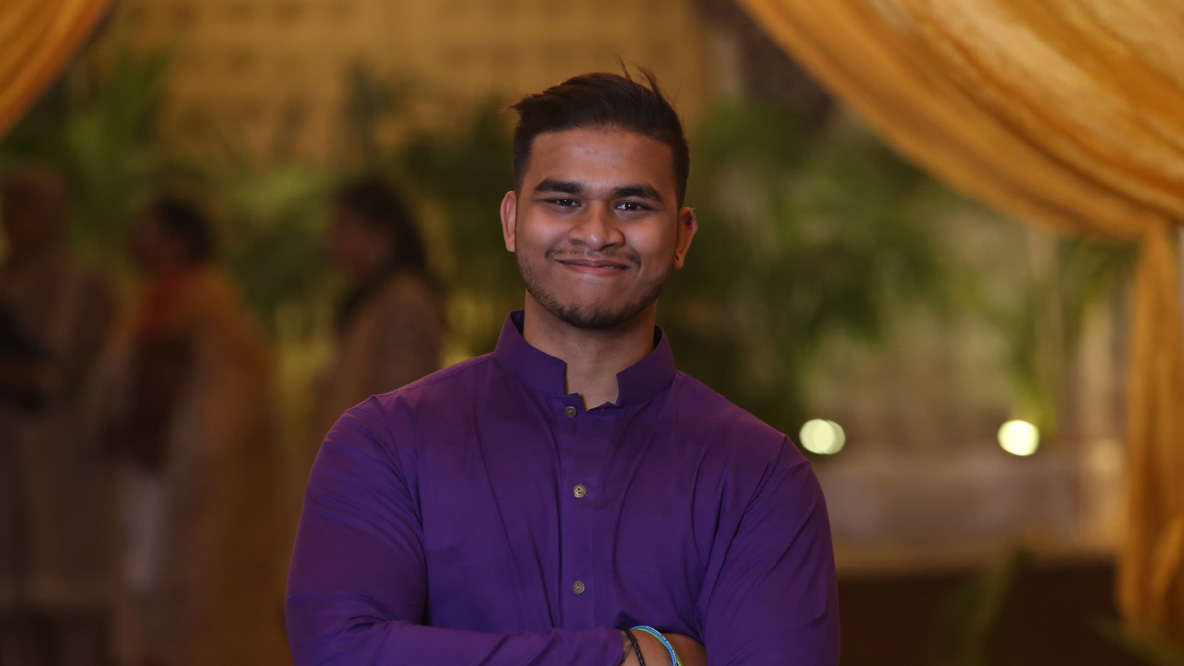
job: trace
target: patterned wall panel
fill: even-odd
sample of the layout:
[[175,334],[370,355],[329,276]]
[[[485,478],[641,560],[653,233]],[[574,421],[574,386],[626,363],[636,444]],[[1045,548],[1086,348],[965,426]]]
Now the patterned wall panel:
[[707,83],[704,29],[691,0],[307,0],[124,0],[116,20],[140,47],[174,49],[176,70],[165,115],[166,127],[178,134],[195,136],[211,128],[231,134],[261,153],[290,138],[297,156],[331,160],[340,132],[339,119],[346,71],[352,62],[362,58],[377,71],[405,73],[448,95],[471,101],[497,94],[507,98],[538,89],[585,70],[619,70],[618,60],[653,67],[686,116],[695,117],[705,101]]

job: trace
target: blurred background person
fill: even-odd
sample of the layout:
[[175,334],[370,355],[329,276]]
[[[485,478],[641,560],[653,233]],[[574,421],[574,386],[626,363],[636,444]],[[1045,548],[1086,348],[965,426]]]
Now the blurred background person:
[[110,593],[111,498],[108,469],[103,463],[92,408],[91,379],[114,320],[114,299],[103,275],[71,256],[66,244],[70,208],[67,191],[57,173],[41,167],[22,167],[5,177],[0,185],[0,213],[7,253],[0,267],[0,530],[0,663],[14,666],[107,664]]
[[427,268],[425,246],[407,205],[389,184],[375,177],[346,184],[335,194],[327,243],[332,261],[346,274],[348,289],[338,308],[336,360],[326,380],[316,436],[318,440],[341,412],[375,394],[389,392],[439,369],[446,326],[445,311],[437,285]]
[[132,239],[132,257],[146,282],[125,346],[125,403],[113,429],[112,445],[123,460],[120,511],[124,526],[122,561],[123,587],[119,605],[119,645],[122,658],[132,665],[272,664],[282,646],[277,594],[280,575],[274,568],[272,465],[273,413],[270,357],[229,276],[216,264],[214,233],[201,211],[185,201],[163,198],[150,205],[137,222]]

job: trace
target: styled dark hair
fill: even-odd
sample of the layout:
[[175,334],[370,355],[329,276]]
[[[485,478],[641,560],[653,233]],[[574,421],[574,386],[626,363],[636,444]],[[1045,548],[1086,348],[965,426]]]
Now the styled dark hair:
[[200,263],[213,259],[217,248],[217,242],[213,231],[205,215],[195,204],[179,198],[165,196],[156,199],[148,208],[148,212],[158,220],[168,235],[181,242],[187,257],[191,262]]
[[581,128],[617,129],[637,133],[664,143],[672,149],[678,204],[684,201],[689,170],[689,148],[678,114],[663,95],[655,76],[647,69],[640,69],[643,81],[636,81],[629,74],[591,73],[573,77],[540,93],[529,95],[507,107],[518,112],[519,118],[514,131],[513,148],[513,167],[516,189],[520,190],[528,164],[533,141],[538,134]]
[[372,177],[351,182],[341,187],[334,197],[335,204],[355,212],[369,225],[386,233],[391,244],[390,264],[386,268],[391,271],[409,271],[428,276],[426,254],[422,236],[414,222],[409,208],[391,185],[379,178]]

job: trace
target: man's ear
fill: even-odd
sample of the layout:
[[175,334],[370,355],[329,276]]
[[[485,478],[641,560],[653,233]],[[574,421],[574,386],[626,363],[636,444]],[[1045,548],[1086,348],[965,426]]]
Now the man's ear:
[[689,207],[683,207],[679,213],[674,268],[681,269],[685,263],[687,254],[692,241],[698,229],[697,218],[695,210]]
[[504,241],[507,251],[512,252],[516,252],[516,228],[517,206],[517,193],[513,190],[506,193],[502,201],[500,208],[500,214]]

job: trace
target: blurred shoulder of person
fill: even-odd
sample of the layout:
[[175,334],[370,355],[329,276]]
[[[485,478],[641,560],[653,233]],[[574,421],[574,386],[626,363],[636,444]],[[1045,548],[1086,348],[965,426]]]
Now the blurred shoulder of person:
[[322,424],[325,428],[340,412],[372,395],[391,391],[439,369],[443,341],[447,328],[445,311],[438,285],[428,269],[424,242],[407,205],[390,185],[379,179],[365,179],[344,186],[334,196],[328,242],[331,259],[346,274],[348,290],[339,307],[337,318],[338,341],[336,358],[325,385],[321,408]]

